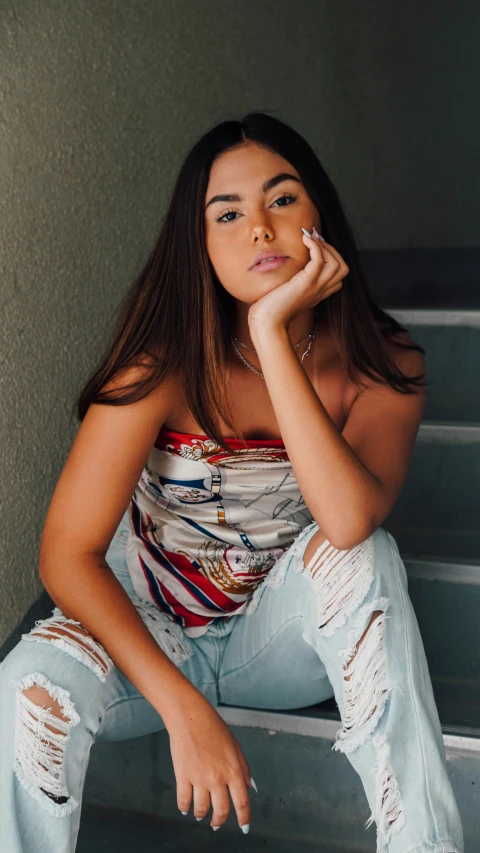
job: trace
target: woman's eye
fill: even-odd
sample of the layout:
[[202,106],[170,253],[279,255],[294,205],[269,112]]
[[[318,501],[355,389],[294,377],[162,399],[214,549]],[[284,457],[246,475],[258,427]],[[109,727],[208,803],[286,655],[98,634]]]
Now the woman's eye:
[[[285,193],[273,201],[274,205],[277,201],[287,200],[288,203],[279,205],[281,207],[285,207],[296,200],[299,196],[288,193]],[[225,219],[225,217],[238,212],[233,210],[228,210],[220,217],[216,221],[220,223],[232,222],[236,219]]]

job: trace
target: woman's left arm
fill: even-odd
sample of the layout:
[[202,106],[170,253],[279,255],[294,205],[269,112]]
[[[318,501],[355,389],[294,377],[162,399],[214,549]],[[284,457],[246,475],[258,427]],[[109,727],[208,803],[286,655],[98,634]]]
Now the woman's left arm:
[[[341,434],[325,409],[296,355],[285,326],[251,318],[249,328],[287,452],[302,495],[314,519],[336,549],[349,549],[363,541],[382,524],[394,505],[405,483],[425,402],[425,388],[417,388],[414,394],[401,394],[390,386],[372,382],[357,396]],[[408,376],[425,372],[424,359],[419,351],[402,349],[392,356],[399,367]]]

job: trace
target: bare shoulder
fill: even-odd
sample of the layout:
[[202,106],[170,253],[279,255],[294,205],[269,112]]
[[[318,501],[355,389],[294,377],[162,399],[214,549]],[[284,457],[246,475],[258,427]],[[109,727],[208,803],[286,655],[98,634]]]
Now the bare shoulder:
[[[113,391],[113,398],[121,397],[121,401],[104,403],[92,402],[84,415],[51,499],[41,539],[39,560],[40,574],[61,571],[65,554],[82,552],[105,555],[114,533],[130,501],[159,431],[169,416],[173,403],[176,385],[171,379],[155,383],[143,394],[142,380],[149,377],[144,362],[117,370],[109,381],[102,385],[101,391]],[[138,387],[141,391],[126,400],[124,396]]]
[[[342,435],[367,469],[374,475],[382,487],[376,497],[372,510],[372,529],[379,527],[391,511],[405,483],[424,409],[426,385],[420,386],[407,382],[404,390],[393,387],[391,383],[367,377],[352,406]],[[407,380],[418,376],[424,383],[426,375],[423,354],[418,350],[406,348],[417,345],[408,333],[402,330],[384,340],[385,350],[392,362]]]
[[[114,374],[101,388],[101,392],[107,392],[116,391],[120,392],[132,390],[137,386],[141,386],[149,377],[153,363],[151,358],[147,355],[142,355],[137,360],[135,364],[127,365],[118,369]],[[178,377],[172,374],[162,381],[157,383],[153,386],[149,396],[154,398],[159,395],[163,396],[168,395],[173,399],[178,387]]]
[[[419,350],[410,348],[419,345],[405,330],[400,330],[394,334],[383,338],[385,352],[401,372],[408,378],[421,376],[423,383],[427,379],[424,355]],[[394,389],[391,385],[380,382],[361,372],[357,382],[348,381],[346,385],[345,406],[345,419],[348,417],[354,403],[366,390],[374,391],[376,396],[389,396],[405,398],[405,395]],[[410,389],[418,396],[420,406],[420,400],[426,396],[426,386],[410,385]]]

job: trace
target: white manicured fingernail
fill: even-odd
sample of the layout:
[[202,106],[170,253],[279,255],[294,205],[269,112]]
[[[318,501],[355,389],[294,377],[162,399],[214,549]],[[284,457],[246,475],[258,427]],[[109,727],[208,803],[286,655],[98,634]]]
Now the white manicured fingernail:
[[187,812],[182,811],[181,813],[184,815],[186,815],[189,813]]
[[311,238],[311,235],[309,231],[303,227],[301,227],[301,229],[304,233],[307,236]]
[[242,831],[245,835],[246,834],[249,832],[249,828],[250,828],[249,824],[244,824],[246,825],[241,826]]
[[199,817],[201,818],[197,817],[196,820],[198,821],[200,821],[204,818]]
[[212,826],[213,831],[216,831],[220,829],[220,826]]
[[250,781],[253,787],[256,791],[258,794],[258,790],[254,780],[253,777],[250,777]]

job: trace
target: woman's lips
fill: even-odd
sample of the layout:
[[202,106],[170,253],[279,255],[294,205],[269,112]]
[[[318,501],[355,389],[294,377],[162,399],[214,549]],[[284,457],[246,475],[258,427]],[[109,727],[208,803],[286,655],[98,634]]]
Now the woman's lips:
[[253,266],[252,270],[261,272],[270,270],[279,267],[282,263],[288,259],[287,257],[278,257],[272,260],[261,262]]

